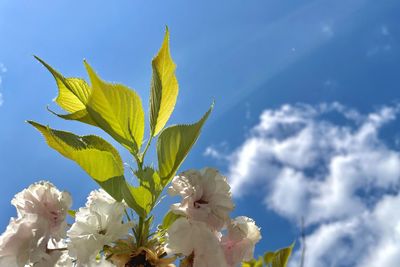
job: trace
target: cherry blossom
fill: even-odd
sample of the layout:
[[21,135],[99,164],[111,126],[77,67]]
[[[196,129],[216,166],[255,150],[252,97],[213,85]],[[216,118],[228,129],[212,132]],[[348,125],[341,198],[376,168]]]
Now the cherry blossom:
[[255,224],[254,220],[244,216],[239,216],[234,219],[228,227],[227,235],[221,238],[221,245],[224,251],[225,257],[229,266],[231,267],[236,266],[243,261],[247,261],[252,259],[254,251],[255,245],[261,238],[260,229]]
[[65,192],[60,192],[52,183],[45,181],[41,181],[33,184],[16,195],[11,202],[16,207],[19,217],[23,217],[28,214],[35,214],[43,218],[48,221],[49,233],[53,238],[58,239],[65,237],[66,229],[67,224],[65,220],[67,212],[71,205],[72,201],[69,193]]
[[181,254],[186,256],[193,257],[193,267],[216,267],[214,266],[222,267],[227,266],[225,260],[223,252],[220,246],[218,238],[215,232],[212,231],[204,222],[194,221],[184,218],[179,218],[171,225],[167,232],[168,241],[165,247],[165,251],[169,254]]
[[233,210],[234,206],[231,198],[230,187],[225,177],[219,174],[217,170],[210,168],[205,168],[199,171],[195,170],[190,170],[182,173],[174,178],[168,192],[171,196],[180,195],[182,199],[181,203],[178,203],[171,206],[171,210],[175,213],[187,216],[192,219],[198,221],[202,221],[206,223],[214,230],[220,230],[229,220],[229,213]]
[[112,204],[116,202],[106,191],[100,188],[101,189],[91,191],[88,197],[87,198],[86,206],[88,207],[101,201],[110,204]]
[[69,251],[71,256],[77,259],[79,263],[86,264],[96,257],[96,256],[103,248],[103,246],[111,243],[127,235],[129,230],[132,226],[131,223],[122,223],[125,207],[123,203],[114,201],[115,202],[110,202],[108,198],[104,198],[105,194],[98,194],[92,192],[86,206],[78,210],[76,214],[75,222],[71,227],[67,234],[70,239],[68,246]]
[[16,267],[23,266],[28,263],[35,263],[41,261],[42,257],[47,257],[46,251],[47,243],[49,239],[46,235],[46,221],[36,215],[28,214],[22,218],[11,218],[10,222],[5,232],[0,237],[0,266]]

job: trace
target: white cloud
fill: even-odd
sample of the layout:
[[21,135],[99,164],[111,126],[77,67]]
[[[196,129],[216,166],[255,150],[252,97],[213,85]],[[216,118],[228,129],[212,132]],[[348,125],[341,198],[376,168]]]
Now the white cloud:
[[216,159],[225,159],[225,155],[218,150],[213,147],[207,147],[203,154],[204,156],[208,156],[212,157]]
[[[395,266],[395,262],[400,262],[400,214],[397,210],[400,206],[400,151],[388,147],[380,134],[383,126],[395,120],[400,110],[399,106],[384,107],[369,114],[363,114],[337,103],[316,105],[284,105],[278,109],[265,111],[261,114],[259,124],[255,126],[241,146],[228,155],[215,149],[207,155],[228,158],[228,171],[234,196],[239,197],[243,196],[253,188],[263,186],[265,191],[265,206],[288,219],[298,223],[303,216],[310,233],[306,238],[307,250],[305,267],[332,266]],[[301,252],[297,252],[292,261],[293,266],[297,267]]]
[[227,152],[228,151],[229,151],[228,145],[226,141],[224,141],[215,146],[211,146],[207,147],[202,156],[211,157],[220,161],[225,162],[230,161],[230,157]]

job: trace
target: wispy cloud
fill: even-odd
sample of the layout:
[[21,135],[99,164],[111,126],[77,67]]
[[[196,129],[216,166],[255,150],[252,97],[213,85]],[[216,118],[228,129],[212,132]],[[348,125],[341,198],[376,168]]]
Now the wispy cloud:
[[0,63],[0,73],[4,73],[7,72],[7,69],[3,63]]
[[330,38],[334,36],[334,32],[333,28],[332,23],[323,23],[321,27],[321,31],[326,37]]
[[387,36],[391,34],[390,33],[387,26],[386,25],[382,25],[381,28],[381,33],[383,36]]
[[[228,171],[234,195],[238,197],[245,195],[253,188],[262,184],[265,189],[265,206],[288,219],[298,223],[303,216],[306,223],[308,235],[306,239],[307,254],[305,266],[313,267],[326,266],[395,266],[400,260],[400,213],[394,212],[400,205],[400,151],[387,146],[385,140],[380,139],[382,126],[390,123],[398,117],[399,106],[387,106],[369,114],[363,114],[337,103],[316,105],[286,105],[274,110],[265,110],[260,117],[260,123],[252,128],[250,135],[234,152],[223,156],[229,159]],[[298,251],[291,262],[292,266],[298,266],[300,255]],[[208,155],[222,157],[220,152],[216,151]]]
[[202,156],[211,157],[220,161],[227,162],[230,160],[230,156],[228,153],[228,147],[227,142],[223,142],[215,146],[211,146],[207,147]]
[[381,54],[384,54],[392,51],[394,42],[389,29],[387,25],[380,25],[382,26],[378,27],[378,31],[373,32],[371,40],[372,40],[372,42],[369,46],[366,53],[367,57],[370,57]]

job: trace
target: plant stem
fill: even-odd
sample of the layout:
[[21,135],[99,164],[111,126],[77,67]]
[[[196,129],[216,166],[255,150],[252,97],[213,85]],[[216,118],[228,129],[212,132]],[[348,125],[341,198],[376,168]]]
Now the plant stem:
[[[126,209],[124,210],[129,222],[133,221],[132,220],[129,215]],[[137,234],[134,227],[131,228],[131,229],[136,239],[137,238],[138,238]]]
[[140,216],[139,219],[139,228],[138,226],[139,230],[138,235],[137,246],[140,247],[141,247],[143,242],[142,239],[143,229],[144,223],[143,225],[144,221],[144,218]]
[[132,221],[126,209],[124,209],[124,210],[129,222]]
[[141,162],[141,159],[139,158],[137,154],[133,153],[131,153],[133,156],[137,164],[138,168],[142,169],[141,168],[142,164]]
[[142,166],[143,164],[145,155],[147,151],[150,146],[151,142],[153,138],[152,134],[151,136],[150,134],[150,138],[149,138],[144,150],[140,157],[141,165]]
[[[153,137],[151,133],[150,136],[144,149],[143,153],[142,153],[139,155],[132,155],[134,156],[138,166],[139,171],[143,171],[143,168],[144,158],[148,149],[149,149]],[[139,223],[138,227],[137,238],[136,243],[137,241],[137,246],[139,247],[143,245],[143,234],[144,220],[147,219],[139,215]],[[138,177],[139,179],[140,181],[140,177]]]

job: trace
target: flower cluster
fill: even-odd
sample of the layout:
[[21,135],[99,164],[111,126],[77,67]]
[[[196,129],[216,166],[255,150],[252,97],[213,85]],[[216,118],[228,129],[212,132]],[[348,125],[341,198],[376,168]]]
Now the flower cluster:
[[71,198],[68,192],[61,192],[49,182],[40,182],[34,184],[16,195],[11,203],[17,208],[18,218],[12,218],[6,230],[0,237],[0,266],[16,267],[27,266],[41,266],[45,267],[54,266],[58,267],[85,266],[97,266],[106,267],[115,265],[98,256],[105,246],[111,244],[121,238],[127,236],[132,223],[122,223],[125,210],[125,203],[117,202],[102,189],[91,192],[86,205],[78,210],[75,215],[75,221],[67,232],[66,216],[71,205]]
[[167,242],[165,249],[168,254],[173,254],[186,256],[183,261],[183,265],[197,267],[219,266],[222,267],[227,266],[231,267],[236,266],[243,261],[252,259],[255,245],[261,238],[260,230],[252,219],[242,216],[230,220],[229,213],[235,208],[231,198],[230,187],[225,177],[219,174],[217,170],[210,168],[205,168],[200,171],[192,170],[184,172],[173,179],[172,184],[168,191],[171,196],[178,195],[182,196],[182,202],[171,205],[171,211],[180,216],[170,227],[167,232]]
[[[177,215],[175,220],[167,230],[165,239],[155,232],[155,239],[138,247],[134,240],[136,224],[126,214],[128,207],[124,201],[118,202],[102,189],[92,191],[88,197],[86,204],[75,212],[70,213],[76,220],[68,229],[66,218],[71,205],[70,193],[60,191],[48,182],[35,183],[15,196],[11,203],[17,208],[18,217],[10,219],[10,224],[0,238],[0,266],[18,267],[31,266],[47,267],[51,266],[60,267],[87,267],[94,266],[109,267],[142,266],[139,262],[150,263],[144,266],[175,267],[172,263],[179,256],[182,260],[180,266],[206,267],[211,266],[232,267],[252,258],[255,244],[261,239],[260,230],[251,219],[244,217],[230,219],[229,215],[234,207],[231,197],[230,188],[225,178],[214,169],[206,168],[200,171],[189,170],[175,177],[168,191],[170,195],[181,195],[182,202],[172,205],[171,211]],[[171,257],[167,258],[158,257],[166,252]],[[128,232],[133,228],[133,235]]]
[[0,237],[0,266],[11,266],[9,267],[30,265],[39,266],[54,266],[60,257],[62,252],[57,249],[60,244],[61,239],[65,237],[67,228],[66,218],[67,212],[71,205],[71,198],[68,192],[61,192],[48,182],[41,181],[32,185],[15,196],[11,203],[17,208],[18,218],[11,218],[10,222],[6,230]]
[[78,210],[75,215],[75,223],[73,224],[68,232],[69,241],[68,246],[69,253],[71,257],[75,258],[79,265],[83,265],[88,264],[94,261],[99,252],[103,250],[104,246],[109,245],[121,238],[127,237],[129,230],[132,226],[132,222],[123,223],[123,219],[125,210],[125,204],[121,202],[117,202],[107,194],[104,190],[100,189],[90,193],[86,205]]

